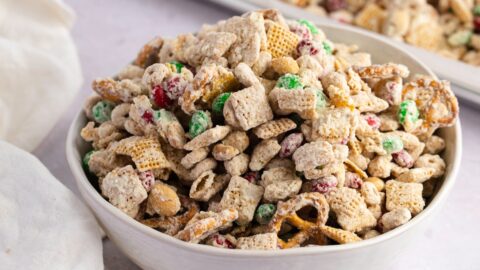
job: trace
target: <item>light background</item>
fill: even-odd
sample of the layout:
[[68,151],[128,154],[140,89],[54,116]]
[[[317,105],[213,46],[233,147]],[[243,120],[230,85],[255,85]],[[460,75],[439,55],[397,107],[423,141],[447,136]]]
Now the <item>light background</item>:
[[[80,108],[85,97],[90,94],[90,83],[94,78],[113,75],[134,58],[142,45],[156,35],[167,37],[172,37],[180,33],[197,31],[202,23],[211,23],[233,16],[235,12],[203,1],[129,0],[65,0],[77,13],[77,20],[73,30],[73,36],[78,48],[84,75],[84,84],[80,93],[75,102],[40,147],[34,152],[56,177],[75,192],[78,193],[66,161],[64,147],[68,127],[75,114]],[[480,170],[480,106],[473,106],[461,101],[461,111],[460,115],[463,131],[464,149],[460,171],[457,182],[444,206],[439,212],[432,225],[423,235],[419,235],[415,242],[399,259],[400,263],[389,270],[412,269],[454,269],[458,270],[480,269]],[[138,268],[132,263],[108,239],[104,241],[104,262],[107,269],[124,270]]]

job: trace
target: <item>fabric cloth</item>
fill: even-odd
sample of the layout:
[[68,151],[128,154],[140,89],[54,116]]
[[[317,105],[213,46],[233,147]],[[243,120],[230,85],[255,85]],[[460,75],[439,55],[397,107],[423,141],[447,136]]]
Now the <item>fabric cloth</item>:
[[1,0],[0,5],[0,73],[0,264],[0,269],[59,269],[90,270],[103,269],[102,243],[100,230],[94,218],[85,205],[68,189],[64,186],[33,156],[2,140],[6,140],[28,151],[34,150],[50,131],[71,103],[82,83],[80,67],[74,44],[69,33],[74,17],[73,12],[59,0]]
[[73,12],[59,0],[1,0],[0,6],[0,138],[10,142],[28,151],[34,150],[49,132],[60,118],[72,101],[82,82],[79,62],[75,47],[69,32],[74,18]]
[[54,269],[77,270],[92,270],[103,269],[102,244],[100,230],[94,218],[85,205],[68,189],[64,186],[32,155],[5,142],[0,141],[0,211],[0,268],[7,270],[20,269],[50,270]]

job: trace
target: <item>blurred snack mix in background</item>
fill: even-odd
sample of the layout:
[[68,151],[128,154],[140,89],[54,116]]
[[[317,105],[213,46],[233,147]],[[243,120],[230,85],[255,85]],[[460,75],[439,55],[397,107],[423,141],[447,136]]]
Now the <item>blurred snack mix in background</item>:
[[371,1],[365,0],[281,0],[298,6],[321,16],[326,16],[341,22],[351,24],[389,36],[393,38],[437,53],[446,57],[462,61],[475,66],[480,66],[480,0],[439,0],[435,1],[419,0],[375,0]]

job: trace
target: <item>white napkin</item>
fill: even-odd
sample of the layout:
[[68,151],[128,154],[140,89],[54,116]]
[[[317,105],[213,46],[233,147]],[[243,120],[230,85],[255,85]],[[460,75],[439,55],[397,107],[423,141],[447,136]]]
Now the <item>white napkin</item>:
[[0,138],[8,141],[28,151],[32,151],[44,138],[60,118],[62,114],[70,104],[82,82],[80,67],[75,47],[69,33],[74,17],[70,9],[59,0],[1,0],[0,6]]
[[100,230],[94,218],[85,205],[68,189],[64,186],[33,156],[3,141],[6,140],[28,151],[32,150],[42,141],[62,115],[74,97],[81,84],[81,76],[80,67],[75,47],[69,33],[73,20],[73,13],[59,0],[1,0],[0,5],[0,209],[0,269],[25,269],[46,270],[57,269],[92,270],[103,269],[102,244]]
[[21,269],[50,270],[54,269],[77,270],[92,270],[103,269],[102,246],[100,231],[95,219],[84,204],[76,198],[74,194],[55,179],[47,169],[34,156],[0,140],[0,264],[0,268],[6,270]]

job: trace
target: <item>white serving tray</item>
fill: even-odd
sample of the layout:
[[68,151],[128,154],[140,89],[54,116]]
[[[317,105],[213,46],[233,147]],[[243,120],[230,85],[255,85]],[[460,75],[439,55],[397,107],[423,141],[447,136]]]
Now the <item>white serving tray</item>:
[[[373,33],[381,39],[388,39],[397,45],[411,53],[421,61],[431,68],[440,78],[448,80],[452,82],[454,92],[461,98],[467,101],[475,103],[480,105],[480,67],[475,67],[456,60],[449,59],[428,51],[404,43],[399,41],[395,41],[377,33]],[[284,3],[278,0],[210,0],[210,1],[230,8],[242,12],[250,11],[256,9],[273,8],[277,9],[287,17],[295,19],[304,18],[318,23],[329,24],[338,24],[338,22],[328,18],[317,15],[292,5]],[[372,32],[353,26],[345,24],[344,27],[359,29],[366,32],[372,33]]]

